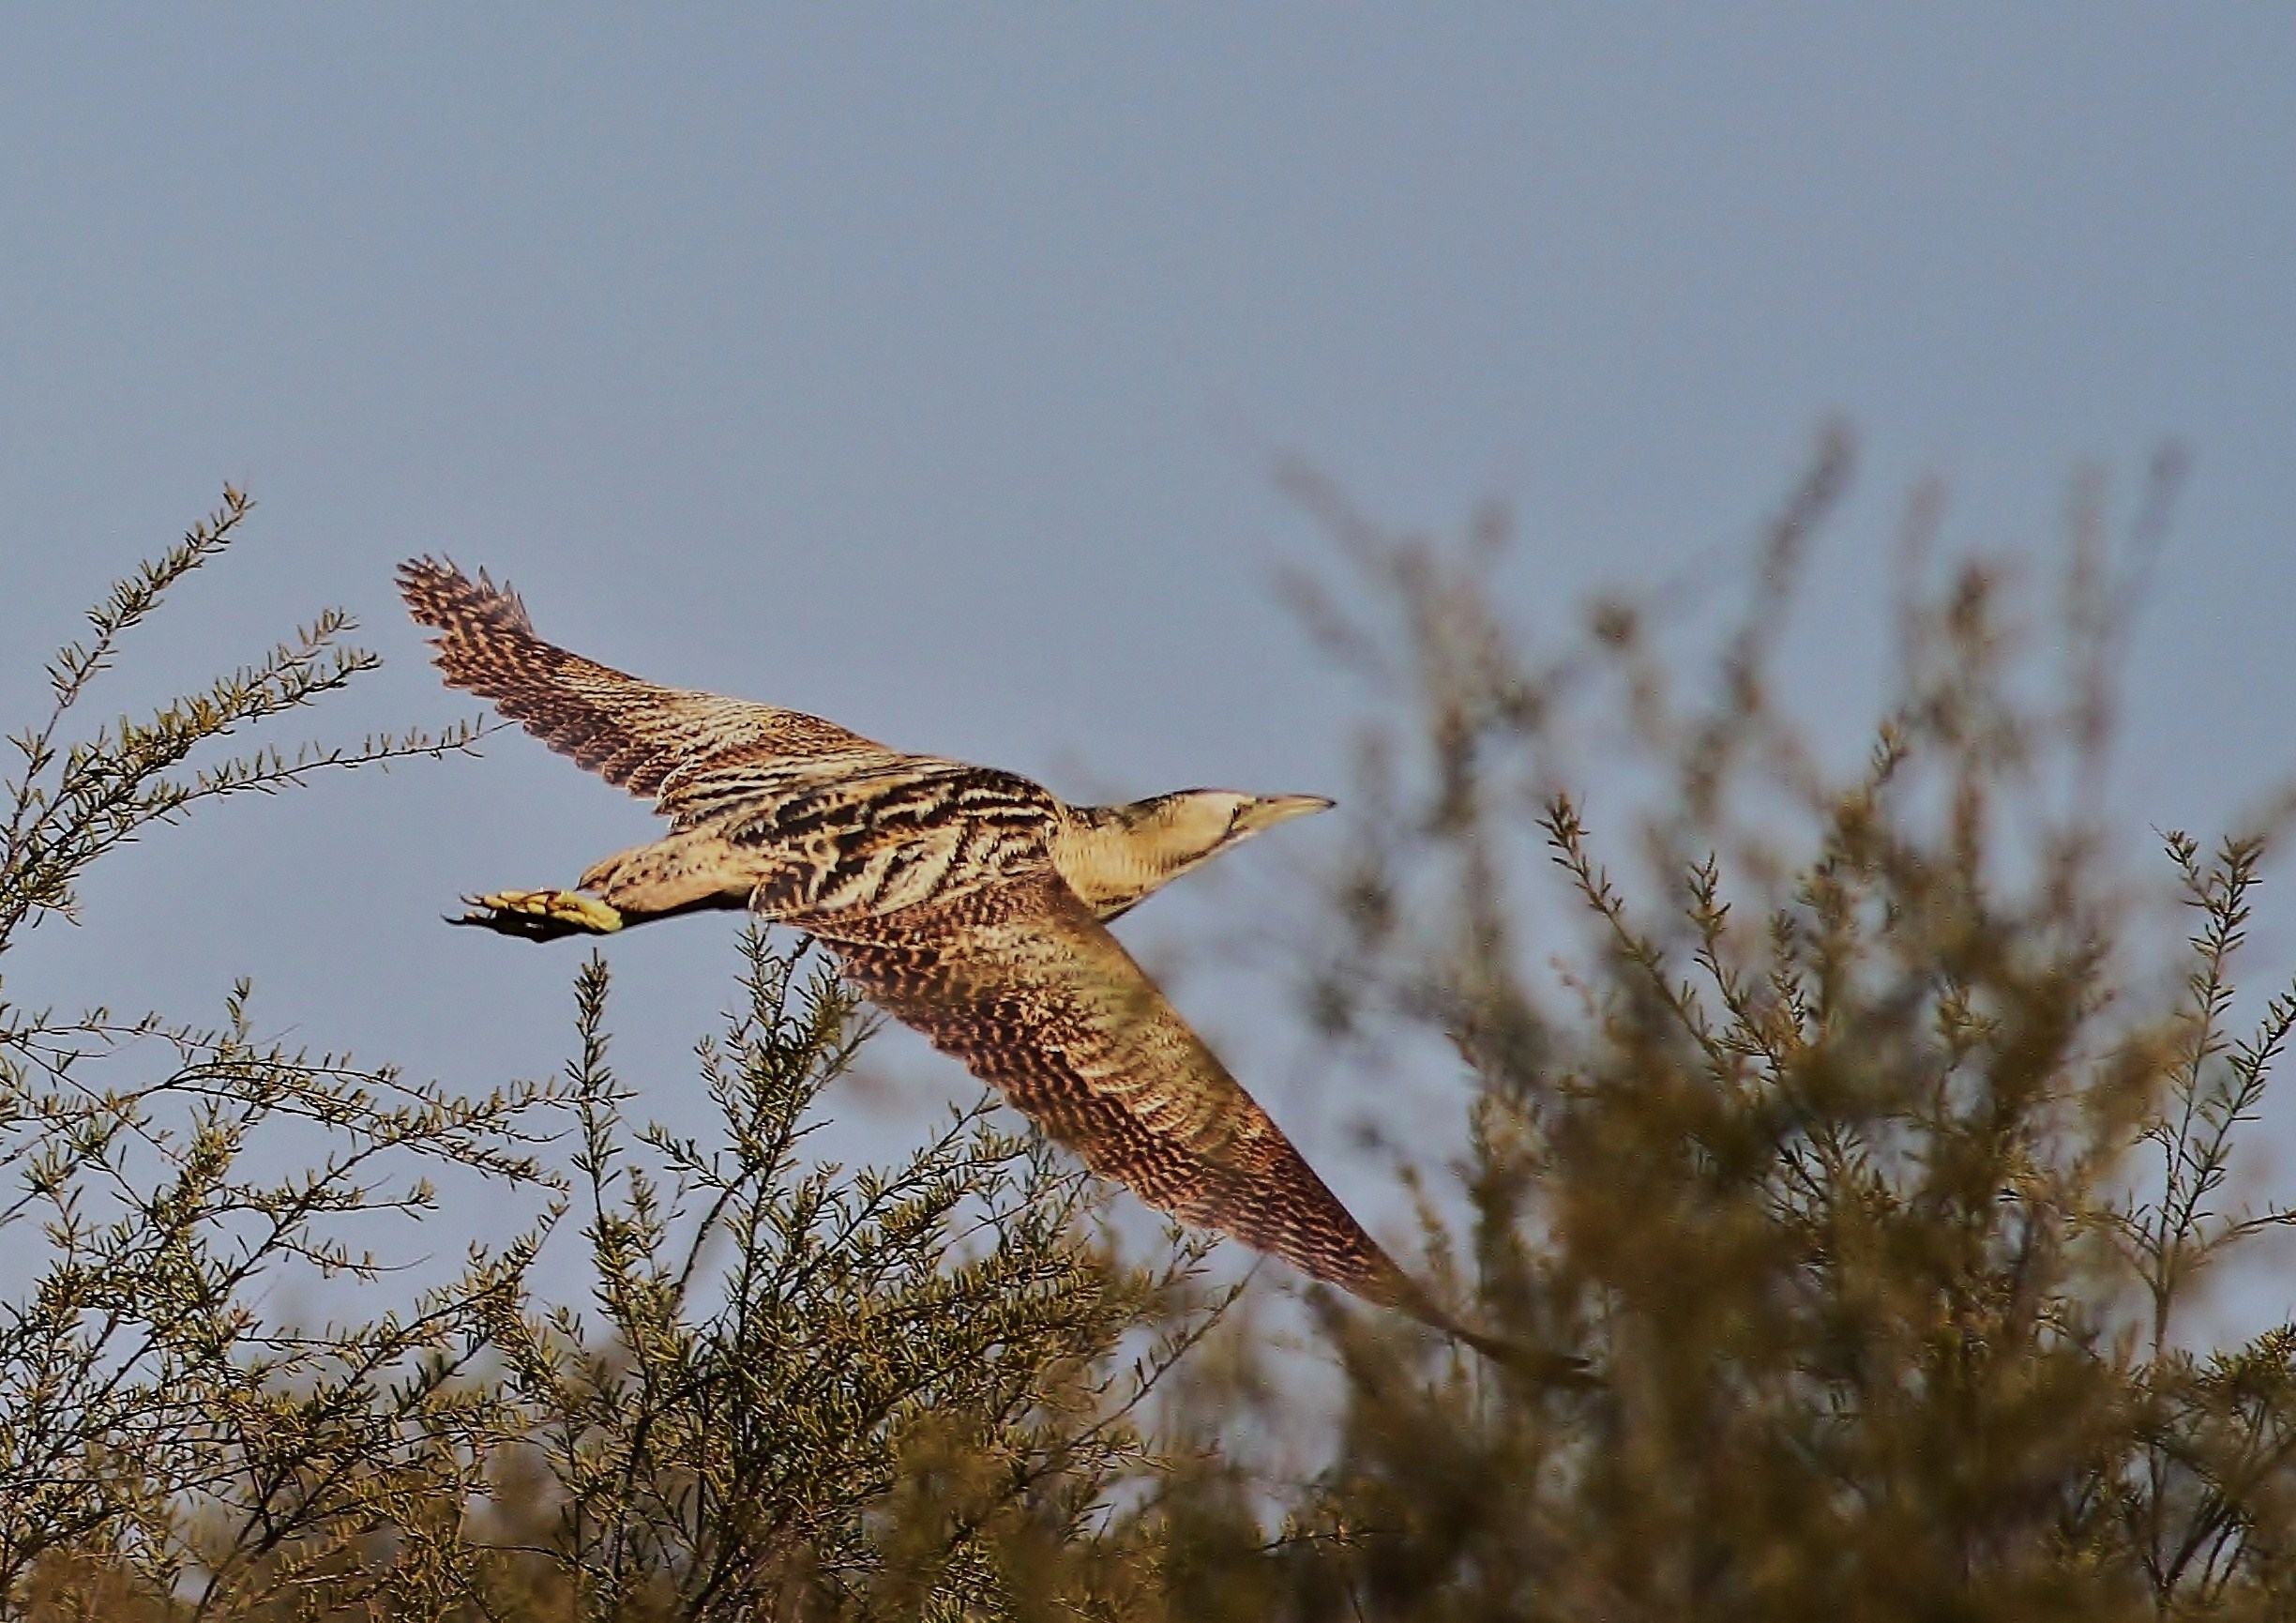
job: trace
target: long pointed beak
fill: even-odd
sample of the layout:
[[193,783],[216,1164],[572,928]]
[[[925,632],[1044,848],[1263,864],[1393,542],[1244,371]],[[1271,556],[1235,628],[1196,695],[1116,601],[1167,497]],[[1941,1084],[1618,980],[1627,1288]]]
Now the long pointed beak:
[[1242,831],[1256,832],[1286,821],[1332,809],[1336,803],[1326,797],[1300,795],[1261,796],[1236,812],[1232,827]]

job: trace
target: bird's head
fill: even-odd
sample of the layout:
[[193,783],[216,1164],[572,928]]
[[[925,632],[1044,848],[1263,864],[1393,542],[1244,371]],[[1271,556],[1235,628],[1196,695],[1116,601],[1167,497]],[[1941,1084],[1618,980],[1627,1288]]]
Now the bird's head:
[[1190,862],[1200,860],[1280,823],[1333,808],[1334,802],[1322,796],[1297,795],[1256,796],[1220,789],[1194,789],[1158,796],[1120,810],[1137,814],[1141,829],[1154,831],[1173,854]]
[[1105,918],[1115,917],[1161,886],[1270,827],[1333,807],[1326,797],[1300,795],[1257,796],[1221,789],[1190,789],[1118,806],[1076,809],[1073,835],[1056,844],[1055,859],[1068,884]]

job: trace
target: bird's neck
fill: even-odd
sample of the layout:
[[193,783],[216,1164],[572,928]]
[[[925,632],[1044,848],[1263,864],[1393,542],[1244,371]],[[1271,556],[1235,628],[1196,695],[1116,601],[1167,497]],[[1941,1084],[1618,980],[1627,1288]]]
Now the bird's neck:
[[1147,813],[1142,803],[1136,806],[1068,808],[1051,842],[1051,860],[1071,889],[1104,921],[1113,918],[1212,854],[1200,833],[1180,820]]

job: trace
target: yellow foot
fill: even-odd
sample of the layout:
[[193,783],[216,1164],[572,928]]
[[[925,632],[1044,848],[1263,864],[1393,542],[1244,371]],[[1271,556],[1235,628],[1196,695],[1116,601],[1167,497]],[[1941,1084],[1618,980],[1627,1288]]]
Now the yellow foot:
[[612,906],[596,898],[563,889],[510,890],[462,898],[471,910],[450,923],[486,928],[539,941],[580,933],[599,934],[612,933],[624,927],[623,916]]

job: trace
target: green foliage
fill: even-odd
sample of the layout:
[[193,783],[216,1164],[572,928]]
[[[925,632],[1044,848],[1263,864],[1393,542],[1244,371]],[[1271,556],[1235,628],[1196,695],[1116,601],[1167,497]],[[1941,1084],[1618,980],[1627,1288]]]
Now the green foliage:
[[[723,1131],[706,1143],[629,1127],[606,1053],[606,969],[594,960],[577,979],[578,1055],[558,1085],[512,1085],[477,1100],[257,1037],[242,985],[217,1028],[0,1009],[0,1219],[24,1271],[0,1315],[0,1610],[41,1615],[888,1616],[992,1615],[1097,1579],[1062,1553],[1091,1539],[1125,1479],[1153,1463],[1137,1418],[1157,1384],[1217,1314],[1192,1285],[1204,1245],[1168,1246],[1146,1267],[1123,1266],[1098,1236],[1093,1191],[1037,1141],[999,1130],[980,1098],[893,1171],[850,1171],[804,1157],[819,1098],[866,1037],[851,996],[818,961],[750,933],[742,1006],[698,1057]],[[331,612],[294,645],[152,717],[59,743],[72,708],[174,580],[221,554],[249,506],[232,492],[223,509],[90,615],[96,634],[54,661],[55,712],[24,737],[0,890],[0,952],[14,925],[64,911],[90,862],[202,801],[295,785],[320,771],[467,749],[474,730],[195,761],[204,746],[331,692],[376,661],[336,642],[350,621]],[[389,1267],[342,1236],[380,1214],[447,1221],[432,1176],[536,1193],[534,1226],[392,1313],[297,1327],[273,1306],[289,1290],[384,1284]],[[578,1212],[594,1312],[534,1299],[531,1265]]]
[[168,551],[113,586],[106,601],[87,612],[92,636],[61,648],[47,668],[53,703],[41,722],[8,738],[23,764],[21,775],[0,786],[8,805],[4,845],[0,845],[0,950],[5,950],[22,925],[52,911],[70,915],[76,882],[91,864],[154,824],[174,820],[198,802],[300,786],[322,772],[466,750],[477,735],[468,723],[436,736],[370,736],[355,746],[274,748],[210,760],[185,777],[177,770],[206,746],[323,698],[380,663],[375,655],[340,642],[355,625],[342,610],[329,609],[267,655],[140,721],[125,717],[70,744],[59,736],[96,680],[115,660],[122,639],[159,609],[171,586],[226,553],[254,505],[243,493],[225,487],[223,505]]
[[[1502,616],[1505,523],[1490,514],[1460,548],[1385,534],[1305,474],[1292,486],[1332,531],[1353,582],[1294,584],[1312,631],[1374,689],[1350,849],[1302,913],[1307,1013],[1334,1061],[1458,1091],[1462,1156],[1415,1175],[1431,1285],[1460,1316],[1518,1342],[1582,1352],[1602,1378],[1587,1389],[1534,1385],[1392,1315],[1312,1292],[1307,1350],[1264,1335],[1194,1285],[1205,1248],[1178,1242],[1120,1267],[1080,1172],[976,1100],[891,1168],[844,1170],[807,1153],[823,1098],[869,1034],[849,994],[808,950],[748,935],[740,999],[698,1065],[719,1123],[701,1140],[634,1124],[608,1055],[604,965],[577,978],[575,1054],[562,1080],[472,1100],[257,1039],[239,997],[217,1029],[6,1011],[0,1033],[0,1221],[41,1229],[40,1272],[0,1326],[0,1598],[33,1615],[1254,1619],[2286,1618],[2296,1615],[2296,1326],[2212,1346],[2207,1295],[2292,1220],[2246,1201],[2244,1144],[2296,1025],[2296,989],[2257,1004],[2235,990],[2268,842],[2164,835],[2173,895],[2128,880],[2107,811],[2119,660],[2175,480],[2164,463],[2116,544],[2095,483],[2077,488],[2053,614],[2002,565],[1937,563],[1938,502],[1916,499],[1899,550],[1895,682],[1863,759],[1831,763],[1777,702],[1781,643],[1805,560],[1850,482],[1850,444],[1832,435],[1762,541],[1749,601],[1686,683],[1679,652],[1716,597],[1703,576],[1597,605],[1551,648]],[[64,910],[87,860],[197,799],[444,743],[414,738],[179,773],[201,742],[318,695],[360,666],[316,635],[159,719],[69,750],[30,734],[0,918]],[[295,1331],[262,1305],[281,1272],[379,1278],[340,1236],[364,1212],[434,1214],[430,1175],[533,1191],[535,1227],[395,1316]],[[54,670],[64,710],[168,582],[237,524],[238,500],[120,595]],[[539,1248],[580,1244],[590,1301],[537,1297]]]
[[[304,1279],[375,1280],[381,1265],[338,1237],[350,1220],[434,1209],[433,1168],[519,1185],[541,1176],[524,1128],[540,1096],[516,1087],[476,1100],[255,1036],[241,986],[215,1028],[89,1009],[67,1016],[0,1005],[0,1227],[8,1236],[12,1298],[0,1312],[0,1602],[21,1600],[62,1560],[135,1575],[146,1586],[212,1600],[248,1586],[251,1572],[292,1573],[291,1553],[347,1538],[446,1469],[436,1448],[471,1403],[457,1381],[485,1344],[482,1323],[492,1298],[514,1287],[525,1252],[473,1256],[465,1272],[393,1314],[313,1331],[280,1323],[259,1307],[267,1293]],[[68,744],[63,735],[94,682],[175,582],[225,552],[251,505],[227,490],[224,508],[91,611],[92,638],[64,649],[49,668],[54,705],[41,724],[13,739],[24,769],[8,787],[7,843],[0,853],[0,952],[46,913],[70,913],[76,883],[96,859],[200,802],[296,786],[321,771],[466,749],[473,731],[214,757],[216,742],[326,695],[376,661],[339,642],[352,622],[333,610],[268,657],[141,721],[124,720]],[[303,1161],[315,1131],[327,1146],[315,1165]]]
[[1155,1270],[1119,1268],[1092,1239],[1087,1184],[1037,1141],[998,1130],[991,1097],[976,1099],[898,1169],[884,1172],[800,1160],[820,1091],[843,1071],[862,1036],[852,994],[805,951],[778,955],[754,930],[745,938],[747,1006],[699,1056],[726,1132],[712,1145],[622,1126],[623,1090],[605,1063],[605,967],[593,959],[577,986],[582,1054],[568,1070],[599,1329],[564,1307],[504,1321],[495,1341],[524,1443],[502,1461],[523,1494],[521,1540],[586,1616],[951,1615],[998,1612],[1012,1584],[1003,1563],[1016,1546],[1065,1546],[1088,1536],[1114,1484],[1149,1461],[1134,1415],[1201,1325],[1162,1339],[1121,1374],[1102,1368],[1109,1349],[1183,1290],[1204,1247],[1185,1245]]

